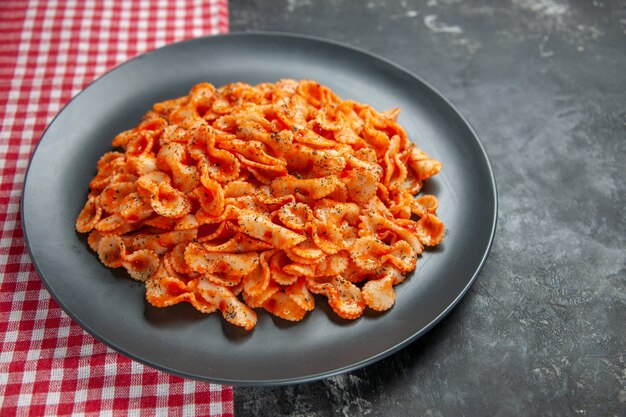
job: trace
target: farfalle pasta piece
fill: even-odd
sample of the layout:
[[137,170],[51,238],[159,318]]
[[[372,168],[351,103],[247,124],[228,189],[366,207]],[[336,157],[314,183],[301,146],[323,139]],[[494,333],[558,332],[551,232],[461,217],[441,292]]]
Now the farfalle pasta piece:
[[382,279],[370,280],[365,283],[362,289],[362,295],[365,302],[368,307],[376,311],[384,311],[390,309],[395,302],[394,280],[392,276],[384,276]]
[[[118,161],[125,161],[125,154],[121,152],[114,151],[110,151],[105,153],[97,162],[97,169],[99,174],[103,173],[111,168],[113,162]],[[119,145],[113,145],[116,146],[121,146]]]
[[118,229],[122,228],[128,224],[125,219],[119,215],[113,214],[106,217],[102,218],[95,224],[94,228],[101,232],[108,232],[113,234]]
[[311,225],[312,235],[312,239],[319,248],[327,253],[332,254],[337,253],[337,252],[346,248],[346,246],[341,229],[334,224],[315,219]]
[[172,268],[176,273],[183,274],[191,274],[193,271],[189,266],[186,261],[184,255],[187,245],[191,242],[187,241],[183,241],[174,246],[174,247],[165,259],[167,259]]
[[136,183],[138,187],[138,192],[145,196],[150,196],[158,191],[159,184],[164,183],[169,183],[170,179],[168,175],[164,172],[160,171],[152,171],[143,175],[142,175],[137,179]]
[[257,308],[262,307],[263,303],[271,297],[275,293],[281,290],[281,286],[273,281],[270,280],[269,284],[264,290],[257,294],[251,294],[245,291],[245,287],[242,292],[242,297],[244,301],[249,307],[253,308]]
[[153,154],[149,153],[150,154],[143,154],[136,156],[129,157],[127,160],[127,164],[130,170],[136,173],[137,176],[141,176],[158,170],[156,158]]
[[209,314],[217,311],[217,307],[205,299],[196,289],[197,278],[186,282],[179,277],[169,274],[162,264],[155,274],[145,282],[146,292],[146,300],[152,305],[156,307],[168,307],[183,302],[188,302],[195,308],[204,313]]
[[440,243],[443,239],[445,230],[443,224],[439,218],[432,214],[428,213],[417,222],[416,232],[419,237],[422,244],[428,246],[434,246]]
[[200,185],[199,170],[193,165],[188,165],[184,163],[187,158],[185,147],[181,144],[176,142],[170,142],[163,145],[158,152],[156,159],[158,168],[171,173],[172,182],[177,189],[184,193],[188,193],[196,188]]
[[312,292],[326,296],[330,306],[337,315],[344,319],[353,320],[359,317],[363,314],[366,305],[360,289],[354,284],[341,277],[335,277],[328,282],[319,283],[313,280],[308,281],[309,288]]
[[222,213],[218,216],[212,216],[205,212],[202,207],[196,212],[195,216],[200,225],[199,230],[201,230],[203,225],[210,225],[219,224],[226,221],[232,220],[236,220],[240,212],[240,209],[231,205],[224,207]]
[[189,301],[191,293],[186,283],[179,279],[168,275],[164,267],[161,267],[163,272],[155,274],[145,282],[146,290],[146,298],[149,303],[156,307],[168,307],[185,301]]
[[405,164],[402,160],[400,154],[400,137],[396,135],[391,138],[389,147],[384,155],[385,169],[385,176],[383,179],[383,184],[389,188],[395,188],[404,182],[407,176],[407,169]]
[[250,331],[257,323],[256,308],[286,320],[299,321],[315,308],[315,294],[326,298],[332,310],[341,318],[352,320],[361,316],[366,308],[383,312],[395,304],[395,288],[413,271],[424,246],[439,245],[446,232],[436,213],[439,203],[434,195],[418,195],[425,181],[440,171],[443,165],[411,143],[406,131],[398,124],[399,108],[379,112],[369,105],[341,99],[329,88],[311,80],[281,80],[253,86],[240,81],[217,88],[207,82],[195,85],[188,95],[154,104],[138,125],[117,135],[112,141],[117,150],[105,153],[97,163],[97,173],[90,183],[86,200],[74,224],[78,233],[88,233],[87,243],[107,268],[125,268],[130,277],[145,284],[147,302],[158,308],[184,302],[205,313],[220,312],[227,322]]
[[285,283],[282,285],[289,285],[297,281],[298,277],[312,278],[315,277],[316,271],[316,266],[312,264],[307,264],[299,262],[293,262],[283,268],[283,272],[289,275],[291,279],[288,281],[282,281]]
[[163,255],[176,247],[180,243],[194,240],[197,235],[197,230],[174,230],[166,232],[156,231],[149,231],[152,233],[143,233],[139,232],[122,236],[124,244],[132,251],[143,249],[149,249],[160,255]]
[[314,309],[315,305],[314,298],[312,294],[308,289],[306,284],[306,280],[304,277],[300,277],[296,282],[290,285],[286,286],[285,293],[300,307],[306,311],[310,311]]
[[[223,188],[218,182],[211,180],[207,180],[203,183],[203,187],[198,187],[190,194],[196,198],[200,206],[200,210],[196,214],[197,218],[216,216],[220,216],[223,212],[225,207],[224,194]],[[201,216],[197,215],[201,212]]]
[[363,167],[356,167],[348,172],[342,179],[342,180],[346,187],[348,193],[348,197],[350,200],[359,204],[364,204],[370,201],[375,196],[377,191],[378,177],[376,173]]
[[288,266],[292,264],[292,262],[284,251],[279,251],[274,253],[270,259],[269,266],[271,274],[272,280],[278,284],[283,286],[287,286],[292,284],[298,280],[299,275],[295,275],[288,272],[289,270]]
[[306,80],[296,83],[296,91],[315,107],[320,107],[324,105],[332,105],[340,102],[340,100],[334,92],[329,88],[313,80]]
[[323,251],[316,246],[314,242],[311,238],[306,238],[308,239],[294,246],[289,249],[289,254],[298,258],[293,258],[291,259],[304,260],[311,262],[316,262],[326,255]]
[[242,164],[258,169],[275,172],[278,176],[286,173],[286,164],[285,160],[273,157],[268,152],[264,143],[256,141],[245,141],[237,139],[220,141],[218,147],[223,150],[226,150],[234,154],[239,159]]
[[270,250],[261,253],[259,257],[259,261],[253,271],[252,271],[243,278],[243,292],[252,296],[257,296],[263,293],[268,287],[271,281],[271,273],[268,261],[275,252]]
[[97,195],[110,184],[114,182],[127,181],[133,181],[135,177],[132,172],[134,171],[128,166],[127,159],[125,156],[120,157],[117,152],[111,152],[102,157],[102,158],[98,165],[98,174],[91,180],[89,185],[91,192]]
[[97,247],[97,251],[100,261],[109,268],[117,268],[121,266],[127,254],[127,249],[121,237],[116,235],[104,235],[98,240]]
[[198,119],[204,116],[206,112],[210,109],[214,101],[215,87],[208,83],[201,83],[194,86],[191,90],[184,104],[176,107],[171,113],[169,117],[170,121],[182,123],[190,119]]
[[425,180],[437,174],[442,168],[442,163],[430,157],[414,145],[412,143],[407,151],[408,155],[408,164],[414,172],[418,180]]
[[404,272],[408,272],[415,268],[416,255],[412,248],[406,241],[402,240],[396,241],[393,245],[388,245],[378,239],[371,237],[364,237],[356,240],[351,253],[351,258],[358,267],[366,271],[374,271],[387,262],[391,263],[396,267]]
[[160,260],[156,253],[148,249],[141,249],[125,256],[124,257],[121,266],[123,266],[132,278],[138,281],[144,282],[145,281],[155,274],[160,265]]
[[187,214],[191,211],[192,207],[189,197],[182,192],[173,187],[167,183],[163,182],[158,185],[156,192],[151,195],[151,205],[153,210],[158,214],[165,217],[175,218],[179,218]]
[[310,146],[299,143],[294,143],[291,148],[287,161],[288,169],[296,174],[314,178],[332,175],[340,175],[346,166],[347,161],[342,151],[335,149],[316,149]]
[[415,204],[421,206],[420,210],[416,214],[423,216],[427,212],[432,214],[436,213],[438,206],[438,202],[437,198],[433,195],[422,195],[416,199]]
[[85,233],[89,232],[94,229],[99,222],[102,216],[103,208],[97,204],[97,197],[93,196],[89,196],[83,208],[79,214],[76,221],[75,227],[77,231],[81,233]]
[[273,195],[277,196],[294,195],[304,200],[309,199],[317,200],[325,197],[333,193],[336,189],[342,185],[341,181],[334,175],[319,178],[301,179],[290,175],[286,175],[273,180],[270,186]]
[[196,287],[204,299],[216,307],[221,311],[224,318],[229,322],[238,326],[242,327],[247,330],[251,330],[256,324],[257,318],[256,314],[252,309],[242,302],[227,288],[223,286],[217,285],[206,279],[199,279]]
[[417,236],[415,231],[416,227],[415,222],[410,221],[404,222],[404,228],[395,222],[377,213],[369,213],[369,214],[361,216],[361,235],[367,235],[376,237],[387,231],[397,236],[397,238],[404,240],[412,247],[415,254],[421,254],[423,247],[420,237]]
[[120,207],[125,197],[132,193],[134,193],[136,189],[136,185],[132,182],[117,182],[107,186],[98,197],[98,202],[100,207],[109,213],[116,213],[120,211]]
[[223,253],[209,252],[200,245],[195,243],[190,243],[185,250],[184,257],[187,264],[194,271],[202,274],[213,273],[223,274],[241,277],[246,275],[253,271],[258,261],[259,256],[256,252],[238,253]]
[[274,224],[267,216],[246,210],[242,210],[238,217],[239,226],[243,232],[259,240],[269,243],[274,247],[278,249],[288,249],[306,240],[306,237],[281,226]]
[[215,148],[215,139],[216,135],[215,130],[203,123],[195,123],[189,133],[190,137],[187,147],[190,156],[197,161],[197,166],[201,175],[200,180],[204,185],[210,178],[222,184],[236,180],[240,174],[240,164],[235,155],[227,151]]
[[131,192],[124,197],[121,201],[118,208],[118,214],[126,221],[130,223],[136,222],[147,219],[153,215],[154,213],[152,206],[148,198],[142,197],[139,193]]
[[349,262],[349,256],[347,251],[343,251],[343,252],[326,256],[318,261],[315,265],[316,266],[315,273],[315,277],[325,277],[329,276],[342,275],[348,266]]
[[307,226],[313,219],[313,212],[309,206],[303,203],[289,202],[283,205],[276,213],[281,222],[287,227],[292,230],[300,231],[305,230]]
[[[277,123],[272,124],[271,122],[264,126],[260,123],[254,122],[247,120],[243,120],[237,123],[236,133],[238,138],[245,140],[251,140],[260,142],[266,145],[274,155],[289,155],[289,152],[292,151],[292,145],[294,138],[294,133],[290,130],[279,130],[275,129]],[[286,163],[289,163],[288,158]]]
[[262,303],[262,307],[269,312],[283,319],[290,321],[299,321],[303,319],[307,311],[295,302],[293,298],[282,291],[278,291],[274,293],[266,300]]

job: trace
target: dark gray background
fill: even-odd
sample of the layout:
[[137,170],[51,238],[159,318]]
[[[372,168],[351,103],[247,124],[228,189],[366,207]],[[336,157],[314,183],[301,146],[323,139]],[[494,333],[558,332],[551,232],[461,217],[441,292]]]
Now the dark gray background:
[[432,0],[428,1],[230,0],[230,31],[270,30],[310,34],[329,38],[379,54],[409,69],[440,91],[469,119],[487,150],[495,172],[499,194],[498,230],[490,258],[472,289],[452,313],[423,338],[385,360],[355,372],[314,383],[280,387],[243,387],[235,389],[235,416],[523,416],[626,416],[626,78],[626,6],[624,1],[507,0],[477,1]]

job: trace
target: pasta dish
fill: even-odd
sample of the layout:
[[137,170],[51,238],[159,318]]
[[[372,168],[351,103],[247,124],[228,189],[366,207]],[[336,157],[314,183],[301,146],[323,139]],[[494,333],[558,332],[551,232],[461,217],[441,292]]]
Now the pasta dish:
[[205,82],[194,86],[187,96],[156,103],[136,127],[118,134],[112,143],[118,150],[105,153],[97,163],[97,174],[90,183],[88,198],[76,221],[76,231],[88,234],[87,243],[108,268],[126,268],[130,277],[145,284],[147,302],[160,308],[186,301],[205,314],[219,311],[226,321],[249,330],[254,329],[260,309],[287,320],[301,321],[323,296],[338,317],[355,320],[368,308],[378,311],[390,310],[395,301],[395,289],[414,268],[424,246],[435,246],[443,240],[444,226],[436,215],[438,202],[435,196],[420,194],[424,181],[441,171],[442,164],[421,151],[397,122],[399,109],[378,112],[368,105],[341,99],[330,89],[314,81],[283,80],[253,86],[238,82],[217,88]]

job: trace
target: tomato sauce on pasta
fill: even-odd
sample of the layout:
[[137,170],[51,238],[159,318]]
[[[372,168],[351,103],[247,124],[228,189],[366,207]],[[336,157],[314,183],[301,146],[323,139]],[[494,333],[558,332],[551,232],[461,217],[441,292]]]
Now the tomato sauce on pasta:
[[76,231],[88,234],[88,244],[107,268],[125,268],[131,278],[145,283],[147,302],[161,308],[185,301],[204,313],[220,312],[226,321],[251,331],[256,324],[258,308],[290,321],[300,321],[315,305],[315,294],[325,297],[332,310],[343,319],[357,319],[367,307],[380,312],[391,308],[395,301],[395,289],[415,267],[424,246],[438,245],[444,237],[444,226],[435,213],[439,204],[435,196],[420,194],[424,181],[441,171],[442,164],[421,151],[397,122],[399,108],[379,113],[368,105],[341,99],[330,89],[311,80],[284,80],[254,86],[237,82],[217,88],[205,82],[194,86],[187,96],[155,104],[136,127],[116,135],[112,145],[120,150],[106,153],[97,163],[97,174],[90,183],[88,198],[76,221]]

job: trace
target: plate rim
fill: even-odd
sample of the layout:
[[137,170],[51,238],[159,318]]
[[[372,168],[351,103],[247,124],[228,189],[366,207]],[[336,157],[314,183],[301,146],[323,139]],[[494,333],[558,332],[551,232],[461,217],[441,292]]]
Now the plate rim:
[[[206,382],[235,386],[277,386],[311,382],[332,377],[365,367],[386,358],[412,343],[428,332],[452,311],[465,296],[480,274],[488,258],[494,242],[497,228],[498,212],[498,196],[496,179],[491,162],[484,146],[472,125],[448,98],[418,75],[385,57],[353,45],[314,35],[275,31],[247,31],[203,36],[173,42],[137,55],[108,70],[87,84],[64,105],[50,121],[39,138],[29,158],[21,190],[19,210],[25,245],[30,259],[37,273],[39,279],[54,300],[69,317],[85,331],[97,340],[118,353],[147,366],[180,377]],[[442,311],[420,330],[391,347],[365,359],[339,368],[302,377],[246,380],[209,377],[177,370],[143,358],[118,346],[100,335],[66,306],[52,290],[44,276],[37,261],[33,255],[28,235],[28,221],[25,215],[25,192],[33,161],[47,132],[63,112],[79,97],[94,84],[136,60],[144,58],[162,50],[196,42],[211,42],[212,39],[246,37],[284,38],[294,40],[304,40],[325,44],[359,53],[387,65],[420,83],[429,90],[455,114],[467,129],[484,160],[490,182],[489,189],[493,196],[493,215],[488,242],[482,253],[479,263],[468,282],[454,299]]]

